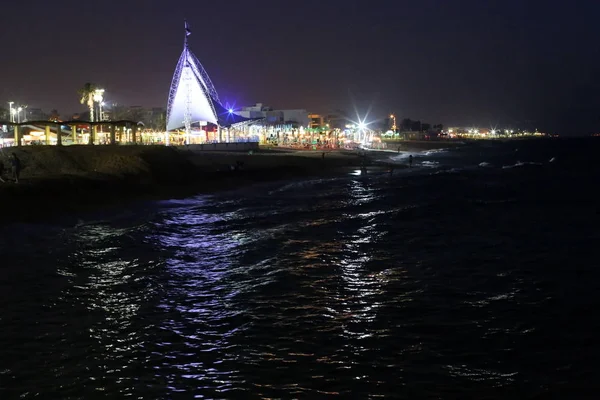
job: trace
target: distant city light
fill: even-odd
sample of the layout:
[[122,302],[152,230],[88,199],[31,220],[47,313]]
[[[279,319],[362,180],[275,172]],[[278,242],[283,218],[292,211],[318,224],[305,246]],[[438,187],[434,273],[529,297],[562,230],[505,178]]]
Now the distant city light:
[[231,107],[228,111],[231,115],[234,111]]

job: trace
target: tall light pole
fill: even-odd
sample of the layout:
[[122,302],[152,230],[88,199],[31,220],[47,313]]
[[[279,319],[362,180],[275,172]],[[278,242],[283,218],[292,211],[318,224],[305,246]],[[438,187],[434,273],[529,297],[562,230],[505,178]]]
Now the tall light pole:
[[93,101],[98,103],[99,105],[99,114],[97,119],[98,121],[102,121],[102,111],[100,103],[102,103],[103,99],[103,94],[105,90],[103,89],[96,89],[94,92],[93,97]]
[[13,106],[11,106],[15,103],[11,101],[7,103],[9,103],[9,114],[10,122],[13,122],[14,124],[14,115]]
[[397,126],[396,123],[396,118],[394,114],[391,114],[390,117],[391,118],[393,122],[392,127],[393,132],[396,133]]
[[100,101],[99,106],[99,121],[103,121],[103,106],[106,104],[102,101]]
[[19,107],[16,109],[17,113],[17,121],[18,123],[22,122],[20,120],[20,112],[23,110],[22,107]]

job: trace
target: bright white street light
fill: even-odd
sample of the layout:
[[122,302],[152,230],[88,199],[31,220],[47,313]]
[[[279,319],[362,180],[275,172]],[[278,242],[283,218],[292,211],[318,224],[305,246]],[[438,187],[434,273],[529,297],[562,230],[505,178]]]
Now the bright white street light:
[[20,112],[24,110],[23,109],[22,107],[18,107],[16,110],[17,119],[17,123],[18,123],[22,122],[20,120]]
[[105,91],[104,89],[96,89],[93,94],[93,98],[92,96],[94,102],[98,103],[98,111],[97,120],[102,122],[103,118],[102,111],[103,99],[103,95]]
[[99,89],[94,92],[93,99],[94,101],[99,103],[102,102],[103,98],[104,89]]
[[10,122],[14,122],[14,110],[13,106],[14,102],[10,101],[9,103],[10,117],[9,115],[10,121]]

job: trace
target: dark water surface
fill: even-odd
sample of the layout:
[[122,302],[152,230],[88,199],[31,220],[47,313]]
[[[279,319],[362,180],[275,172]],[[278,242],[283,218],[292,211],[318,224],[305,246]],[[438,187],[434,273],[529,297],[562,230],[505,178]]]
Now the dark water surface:
[[[217,195],[139,205],[116,214],[99,212],[37,224],[0,226],[0,398],[148,398],[481,398],[588,398],[592,398],[600,374],[599,313],[600,300],[598,188],[597,141],[562,140],[480,144],[451,151],[417,155],[414,169],[388,174],[270,184]],[[399,163],[404,155],[390,154]]]

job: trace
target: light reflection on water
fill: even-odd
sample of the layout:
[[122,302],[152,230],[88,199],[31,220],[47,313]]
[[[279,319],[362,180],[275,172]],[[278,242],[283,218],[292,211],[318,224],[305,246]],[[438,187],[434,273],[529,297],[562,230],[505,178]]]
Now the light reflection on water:
[[[547,377],[570,363],[541,351],[540,338],[551,336],[547,304],[557,299],[540,289],[549,287],[547,270],[542,274],[527,263],[526,249],[541,241],[555,243],[544,214],[540,212],[536,235],[522,234],[515,228],[520,212],[458,208],[457,213],[442,213],[447,202],[435,203],[439,197],[439,185],[453,176],[428,177],[417,187],[388,176],[293,183],[271,190],[239,192],[168,202],[105,219],[33,229],[29,226],[11,227],[13,235],[0,245],[11,272],[0,286],[2,308],[0,338],[0,390],[4,398],[29,397],[118,398],[128,396],[151,398],[193,397],[218,398],[370,397],[404,394],[406,398],[449,397],[459,389],[469,397],[494,397],[500,389],[509,394],[534,393],[549,382]],[[458,179],[451,184],[453,189],[471,182]],[[483,230],[482,219],[495,229]],[[422,193],[431,184],[431,196]],[[535,352],[535,358],[527,359],[528,351]]]

